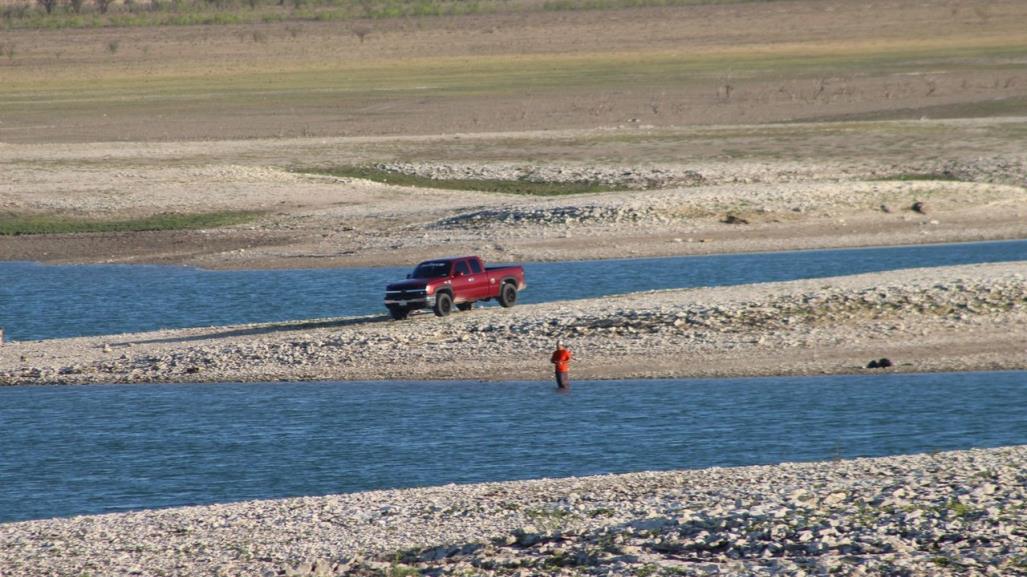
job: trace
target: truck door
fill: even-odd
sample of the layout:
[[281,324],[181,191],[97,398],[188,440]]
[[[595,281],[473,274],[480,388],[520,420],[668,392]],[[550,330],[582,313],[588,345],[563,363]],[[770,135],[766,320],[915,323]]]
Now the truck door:
[[478,300],[488,297],[488,280],[487,275],[481,268],[479,261],[476,259],[464,259],[457,262],[454,272],[456,276],[454,283],[457,283],[458,291],[466,300]]

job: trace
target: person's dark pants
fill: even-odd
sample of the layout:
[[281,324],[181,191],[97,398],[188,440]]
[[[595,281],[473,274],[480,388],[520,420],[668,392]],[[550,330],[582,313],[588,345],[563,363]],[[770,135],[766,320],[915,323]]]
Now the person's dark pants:
[[555,371],[555,377],[558,388],[565,389],[570,388],[569,373],[568,371]]

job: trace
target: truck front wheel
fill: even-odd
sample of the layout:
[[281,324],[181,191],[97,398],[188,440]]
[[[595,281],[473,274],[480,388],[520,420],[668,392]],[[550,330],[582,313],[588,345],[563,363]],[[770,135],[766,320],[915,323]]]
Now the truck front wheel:
[[439,293],[436,297],[435,303],[433,309],[435,315],[441,317],[449,315],[452,310],[453,304],[452,297],[447,293]]
[[498,300],[501,306],[506,308],[511,307],[516,303],[517,297],[517,287],[512,283],[507,282],[502,286]]

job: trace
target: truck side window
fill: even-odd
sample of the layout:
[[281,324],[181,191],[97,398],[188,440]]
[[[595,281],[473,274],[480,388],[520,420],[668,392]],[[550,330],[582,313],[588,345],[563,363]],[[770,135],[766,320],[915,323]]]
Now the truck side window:
[[459,261],[456,265],[455,271],[458,275],[460,273],[465,274],[469,274],[470,272],[466,261]]
[[468,262],[470,263],[471,271],[476,274],[482,273],[480,262],[476,259],[472,259]]

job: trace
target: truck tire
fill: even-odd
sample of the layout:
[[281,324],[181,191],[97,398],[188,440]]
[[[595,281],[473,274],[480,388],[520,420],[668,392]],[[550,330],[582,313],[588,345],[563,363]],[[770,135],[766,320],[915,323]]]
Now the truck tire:
[[403,320],[407,318],[410,311],[406,307],[396,306],[390,306],[386,308],[388,308],[391,318],[395,320]]
[[466,312],[472,310],[474,307],[474,301],[470,301],[462,303],[456,305],[458,310]]
[[505,308],[511,307],[516,303],[517,297],[517,289],[513,282],[508,282],[503,284],[498,299],[500,305]]
[[435,316],[444,317],[449,315],[452,310],[453,304],[452,296],[449,293],[444,292],[437,294],[433,309]]

